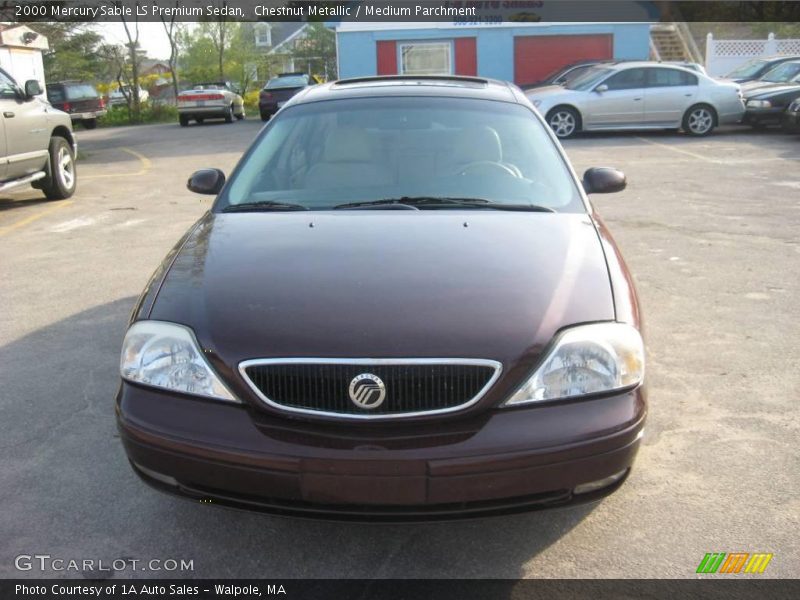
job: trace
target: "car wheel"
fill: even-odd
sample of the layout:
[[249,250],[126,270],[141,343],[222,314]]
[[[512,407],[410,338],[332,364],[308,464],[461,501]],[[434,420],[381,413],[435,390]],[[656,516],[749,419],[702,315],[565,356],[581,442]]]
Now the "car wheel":
[[571,107],[561,106],[553,109],[549,112],[546,119],[556,136],[560,139],[566,139],[572,137],[580,130],[581,122],[579,113]]
[[233,105],[230,105],[225,115],[225,122],[228,123],[232,123],[234,119],[234,116]]
[[235,114],[235,118],[238,120],[244,120],[245,118],[245,114],[243,106],[242,109],[240,113]]
[[179,120],[180,126],[184,127],[188,126],[189,122],[189,118],[184,115],[179,115]]
[[81,121],[84,128],[88,130],[95,129],[97,126],[97,120],[98,119],[95,118],[91,119],[85,119]]
[[42,180],[41,188],[47,198],[53,200],[61,200],[71,197],[76,189],[77,177],[73,150],[67,140],[62,137],[53,136],[50,141],[49,148],[49,158],[46,177]]
[[262,121],[267,121],[269,120],[271,115],[270,114],[263,111],[260,112],[260,117]]
[[707,105],[696,105],[689,108],[685,114],[683,120],[683,130],[690,135],[695,136],[706,136],[712,132],[716,123],[716,115],[714,109]]
[[195,119],[198,124],[203,124],[204,122],[204,118],[197,118]]

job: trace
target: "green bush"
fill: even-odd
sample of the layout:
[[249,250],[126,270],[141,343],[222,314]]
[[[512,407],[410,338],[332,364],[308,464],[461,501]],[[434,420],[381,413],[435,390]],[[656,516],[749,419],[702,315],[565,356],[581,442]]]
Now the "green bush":
[[130,115],[126,105],[110,107],[106,115],[101,117],[98,121],[100,127],[111,127],[150,123],[173,122],[178,120],[178,112],[176,107],[170,104],[157,103],[155,104],[147,102],[141,105],[140,110],[140,121],[137,123],[131,121],[133,114]]

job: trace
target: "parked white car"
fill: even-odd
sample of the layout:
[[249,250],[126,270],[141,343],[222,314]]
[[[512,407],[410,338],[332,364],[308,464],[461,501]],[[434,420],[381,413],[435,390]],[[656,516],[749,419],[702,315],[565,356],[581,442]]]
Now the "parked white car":
[[[109,106],[127,105],[128,102],[126,96],[131,99],[133,91],[130,86],[122,86],[122,88],[118,88],[109,94]],[[139,87],[139,98],[141,104],[149,99],[149,93],[145,90]]]
[[177,98],[180,126],[187,126],[192,119],[201,124],[208,118],[221,118],[230,123],[235,119],[240,120],[245,118],[243,98],[234,90],[229,82],[212,82],[196,84],[191,89],[181,92]]
[[709,134],[718,125],[741,122],[745,109],[740,87],[735,83],[715,80],[695,70],[669,64],[649,62],[623,62],[622,63],[597,65],[563,86],[551,86],[527,91],[526,95],[545,118],[559,138],[568,138],[581,131],[635,129],[682,129],[690,135],[701,136]]

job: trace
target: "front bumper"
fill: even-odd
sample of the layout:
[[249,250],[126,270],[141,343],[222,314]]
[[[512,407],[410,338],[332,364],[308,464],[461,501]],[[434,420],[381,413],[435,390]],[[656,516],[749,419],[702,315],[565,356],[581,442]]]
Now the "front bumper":
[[[530,408],[496,410],[466,418],[400,424],[316,423],[276,417],[253,408],[184,397],[123,383],[117,397],[118,424],[125,450],[138,475],[157,488],[203,502],[293,516],[386,521],[458,518],[500,514],[593,501],[612,492],[624,481],[636,455],[645,417],[645,393],[641,387],[624,393],[577,402],[557,403]],[[606,487],[578,495],[575,487],[617,475]]]
[[745,113],[743,120],[743,123],[753,125],[761,125],[780,124],[785,110],[785,106],[781,107],[763,108],[748,108]]

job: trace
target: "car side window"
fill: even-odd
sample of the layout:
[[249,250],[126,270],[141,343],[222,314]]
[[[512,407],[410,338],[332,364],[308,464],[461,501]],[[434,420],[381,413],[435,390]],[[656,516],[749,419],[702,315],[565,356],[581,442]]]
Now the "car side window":
[[61,88],[48,86],[47,91],[47,95],[48,99],[52,104],[53,102],[57,103],[64,102],[65,98],[64,90]]
[[15,99],[17,96],[17,87],[15,82],[3,72],[0,70],[0,98],[5,99]]
[[648,87],[665,87],[684,86],[697,85],[698,81],[697,77],[689,73],[675,69],[654,68],[648,70]]
[[608,90],[626,90],[630,89],[641,88],[645,86],[646,69],[628,69],[614,75],[603,82],[608,88]]

